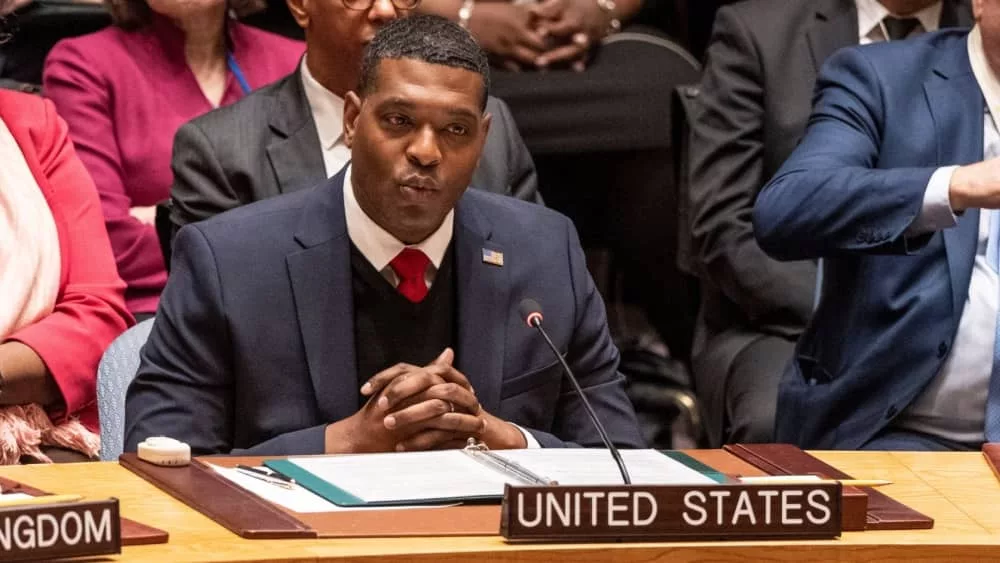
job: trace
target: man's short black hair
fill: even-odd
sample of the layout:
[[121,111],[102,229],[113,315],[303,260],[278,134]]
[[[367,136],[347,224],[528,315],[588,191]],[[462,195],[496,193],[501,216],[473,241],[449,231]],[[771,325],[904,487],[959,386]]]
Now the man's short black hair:
[[364,52],[358,93],[363,96],[369,94],[374,90],[379,63],[386,59],[410,59],[478,72],[482,78],[483,90],[481,109],[485,109],[490,84],[488,60],[485,53],[471,35],[465,29],[443,17],[431,15],[415,15],[394,20],[378,30]]

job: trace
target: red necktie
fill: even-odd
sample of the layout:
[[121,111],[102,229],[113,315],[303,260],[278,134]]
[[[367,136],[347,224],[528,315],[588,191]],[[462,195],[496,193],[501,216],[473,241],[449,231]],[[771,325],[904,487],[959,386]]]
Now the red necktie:
[[400,280],[396,290],[413,303],[419,303],[426,297],[428,290],[425,280],[426,270],[431,261],[422,251],[412,248],[404,248],[389,264]]

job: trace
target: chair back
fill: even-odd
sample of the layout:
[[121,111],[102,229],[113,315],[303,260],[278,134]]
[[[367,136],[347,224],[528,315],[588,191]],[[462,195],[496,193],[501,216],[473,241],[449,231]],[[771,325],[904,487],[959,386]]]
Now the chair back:
[[37,88],[41,86],[44,61],[49,51],[59,40],[95,32],[112,23],[110,13],[102,3],[82,2],[75,0],[34,0],[6,17],[14,31],[8,41],[0,43],[0,78],[9,79],[2,87],[9,87],[13,85],[16,89]]
[[101,436],[100,459],[104,461],[117,460],[123,450],[124,432],[125,397],[127,388],[137,372],[139,365],[139,353],[149,335],[155,319],[147,319],[132,327],[115,339],[103,355],[98,368],[97,391]]
[[675,185],[678,207],[677,212],[678,220],[677,224],[678,230],[677,265],[680,270],[692,276],[697,276],[701,273],[697,260],[693,257],[690,209],[691,207],[689,149],[691,130],[690,125],[698,110],[700,87],[696,84],[678,86],[673,95],[674,127],[672,132],[673,138],[674,157],[677,164],[675,171]]

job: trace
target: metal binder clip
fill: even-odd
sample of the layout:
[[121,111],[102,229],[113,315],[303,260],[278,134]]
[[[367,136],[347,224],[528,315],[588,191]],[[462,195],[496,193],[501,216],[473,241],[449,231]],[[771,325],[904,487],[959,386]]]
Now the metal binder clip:
[[467,441],[467,445],[462,449],[472,451],[488,451],[489,449],[485,443],[477,441],[475,437],[469,437]]
[[469,437],[463,451],[475,458],[482,461],[503,473],[531,485],[557,485],[557,482],[546,477],[537,474],[517,463],[509,460],[491,451],[485,443],[477,441],[474,437]]

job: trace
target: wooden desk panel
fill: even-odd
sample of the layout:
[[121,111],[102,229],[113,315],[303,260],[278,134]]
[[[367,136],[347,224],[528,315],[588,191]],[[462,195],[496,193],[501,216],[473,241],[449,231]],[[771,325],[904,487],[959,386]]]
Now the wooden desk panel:
[[[938,453],[934,454],[903,452],[889,454],[913,472],[914,476],[938,494],[929,494],[926,503],[943,513],[947,510],[940,501],[940,497],[945,497],[953,509],[977,524],[986,532],[996,535],[1000,533],[1000,485],[986,462],[975,463],[974,458],[982,458],[981,454],[965,453]],[[990,486],[988,481],[991,476],[994,480],[994,486]],[[914,507],[919,509],[918,502],[913,502]],[[995,558],[1000,559],[1000,551]]]
[[918,531],[848,533],[836,541],[583,545],[507,545],[498,537],[371,539],[357,540],[242,540],[114,463],[99,463],[0,468],[1,475],[56,493],[80,493],[90,497],[118,496],[123,515],[171,532],[169,544],[127,547],[120,559],[169,562],[206,561],[435,561],[454,562],[471,560],[584,562],[599,561],[646,561],[759,560],[782,561],[831,559],[852,560],[946,561],[1000,559],[1000,486],[979,453],[951,453],[819,452],[815,455],[857,477],[890,479],[895,482],[884,491],[936,519],[935,530]]

